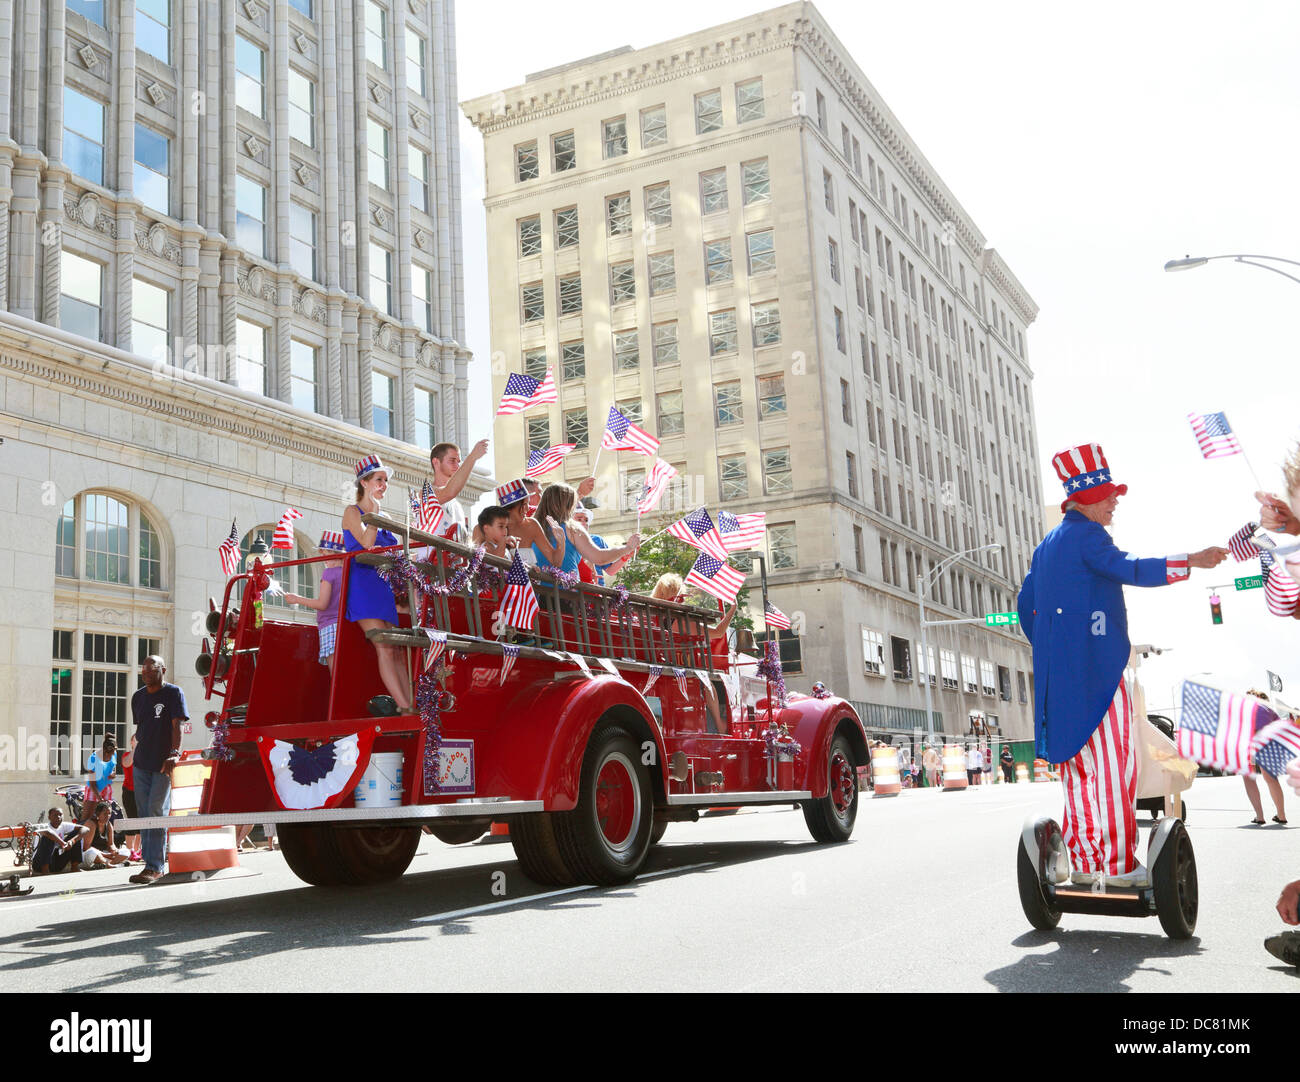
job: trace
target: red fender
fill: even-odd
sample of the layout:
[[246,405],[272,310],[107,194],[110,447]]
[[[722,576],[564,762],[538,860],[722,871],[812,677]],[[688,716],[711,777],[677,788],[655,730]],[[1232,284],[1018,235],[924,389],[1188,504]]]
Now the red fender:
[[791,735],[802,747],[798,765],[802,767],[804,774],[803,787],[811,792],[814,798],[824,797],[827,792],[827,779],[825,769],[833,737],[843,721],[850,720],[858,738],[850,737],[864,764],[867,745],[865,730],[855,710],[847,701],[837,698],[820,699],[800,696],[791,699],[778,718],[786,724]]

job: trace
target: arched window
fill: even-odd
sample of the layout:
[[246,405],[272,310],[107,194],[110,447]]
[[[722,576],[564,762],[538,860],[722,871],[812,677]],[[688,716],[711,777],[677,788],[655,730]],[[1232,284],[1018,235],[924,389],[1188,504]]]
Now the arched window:
[[[271,573],[285,591],[312,598],[316,596],[320,567],[316,565],[307,565]],[[271,549],[266,561],[277,564],[289,561],[308,558],[316,554],[315,544],[305,535],[295,532],[295,546],[293,550]],[[275,522],[256,527],[244,536],[240,545],[241,571],[246,568],[245,560],[252,544],[259,538],[270,548],[275,530]],[[264,599],[264,605],[280,606],[290,613],[305,614],[303,618],[314,621],[315,613],[309,609],[300,609],[287,605],[280,594],[269,593]],[[240,595],[242,599],[242,585]]]
[[130,697],[140,685],[139,669],[147,655],[160,654],[174,674],[177,660],[164,653],[170,648],[173,605],[166,588],[169,570],[163,533],[140,504],[121,494],[90,491],[66,500],[56,522],[50,730],[52,774],[83,774],[86,760],[110,732],[122,751],[128,746],[131,727]]

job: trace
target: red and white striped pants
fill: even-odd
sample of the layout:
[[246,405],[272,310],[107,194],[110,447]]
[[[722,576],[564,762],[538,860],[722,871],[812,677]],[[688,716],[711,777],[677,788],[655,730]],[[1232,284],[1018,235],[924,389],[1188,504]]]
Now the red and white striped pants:
[[1080,752],[1060,769],[1066,802],[1062,830],[1073,870],[1119,876],[1133,870],[1138,865],[1136,811],[1137,764],[1131,743],[1132,703],[1123,677],[1104,718]]

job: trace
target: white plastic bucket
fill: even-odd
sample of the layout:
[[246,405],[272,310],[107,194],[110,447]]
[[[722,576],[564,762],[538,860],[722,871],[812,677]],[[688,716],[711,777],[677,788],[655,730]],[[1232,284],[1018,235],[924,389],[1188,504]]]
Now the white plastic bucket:
[[353,793],[355,807],[373,808],[401,806],[403,791],[403,756],[401,752],[380,752],[371,754],[370,760]]

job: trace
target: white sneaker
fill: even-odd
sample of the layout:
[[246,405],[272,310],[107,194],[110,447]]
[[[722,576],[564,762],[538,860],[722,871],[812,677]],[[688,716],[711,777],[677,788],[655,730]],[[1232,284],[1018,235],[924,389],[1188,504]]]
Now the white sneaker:
[[1136,889],[1150,887],[1150,878],[1146,868],[1139,864],[1129,873],[1106,877],[1106,885],[1114,887]]
[[1070,879],[1071,883],[1075,885],[1086,886],[1095,886],[1099,878],[1099,873],[1093,872],[1076,871],[1071,874]]

